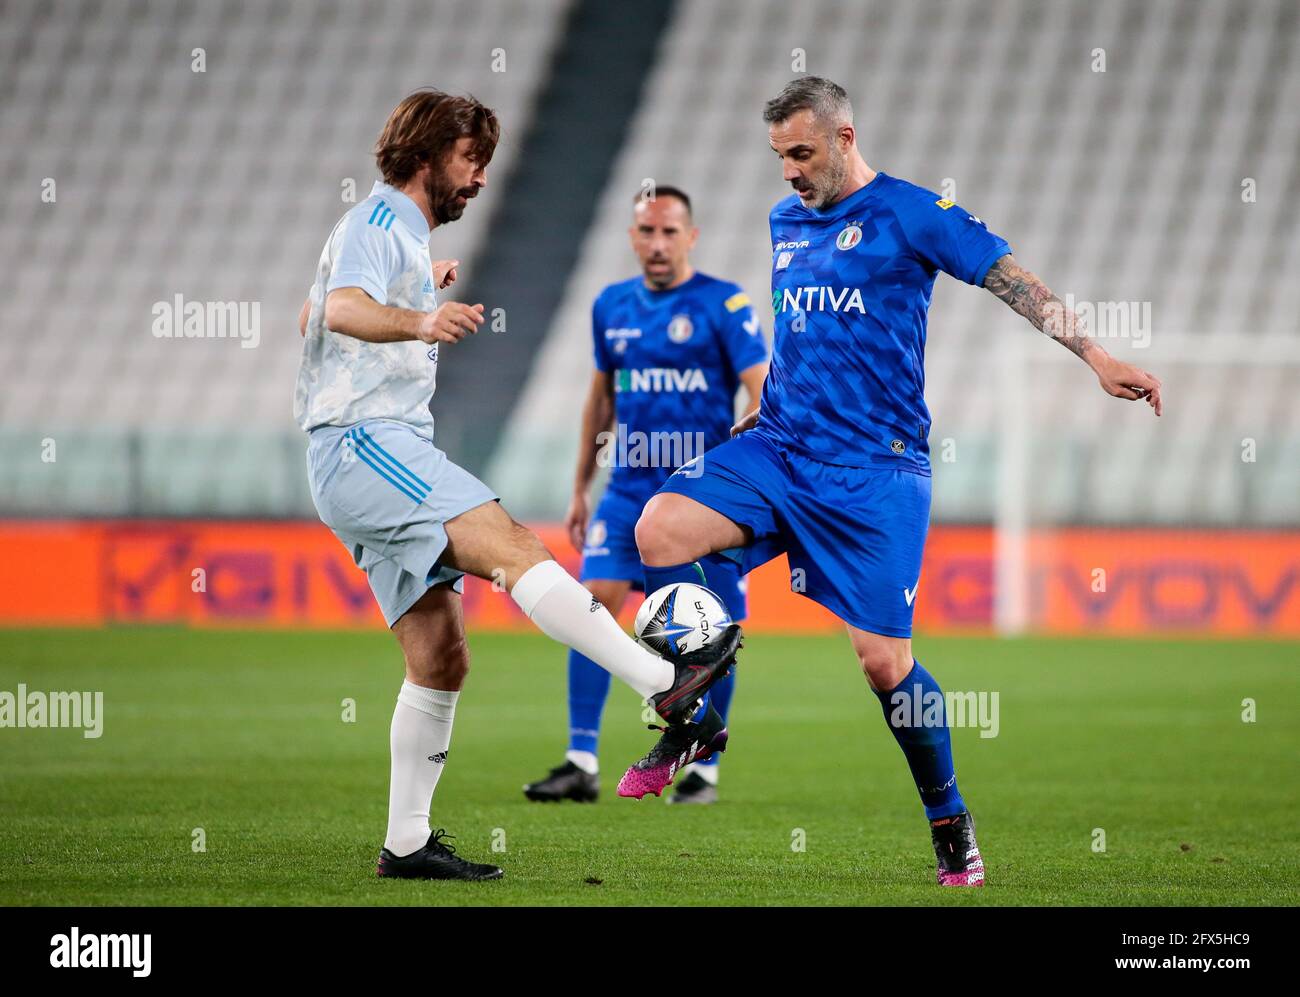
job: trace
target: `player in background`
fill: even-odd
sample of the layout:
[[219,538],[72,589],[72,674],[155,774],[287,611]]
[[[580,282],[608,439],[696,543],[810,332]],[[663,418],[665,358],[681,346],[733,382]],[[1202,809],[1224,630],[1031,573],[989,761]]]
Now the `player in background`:
[[405,98],[389,117],[375,149],[381,182],[335,226],[321,253],[311,296],[294,404],[295,418],[310,435],[307,458],[311,494],[321,519],[352,552],[403,652],[406,673],[392,718],[388,829],[376,871],[386,877],[483,880],[501,877],[502,869],[457,856],[444,830],[430,830],[430,801],[447,760],[455,709],[469,666],[460,595],[464,574],[501,579],[522,611],[547,635],[580,651],[634,688],[669,725],[688,723],[702,694],[733,665],[741,629],[733,624],[712,644],[671,663],[638,646],[582,585],[559,566],[538,539],[504,512],[494,493],[435,446],[429,402],[434,389],[439,345],[457,343],[483,323],[483,304],[437,303],[428,242],[432,228],[457,220],[486,183],[486,171],[500,134],[496,115],[474,99],[424,89]]
[[[930,825],[941,886],[981,886],[985,875],[971,816],[958,789],[940,685],[913,657],[910,637],[930,505],[929,414],[923,397],[926,318],[934,281],[940,270],[989,291],[1090,365],[1107,395],[1146,402],[1161,415],[1160,383],[1154,376],[1106,354],[1053,292],[1015,260],[1007,243],[965,209],[932,192],[869,167],[858,150],[851,104],[841,86],[807,76],[789,83],[764,109],[770,144],[795,192],[770,211],[773,304],[776,315],[772,363],[758,411],[738,425],[735,437],[705,455],[701,474],[675,473],[646,507],[635,531],[651,588],[690,577],[692,562],[708,553],[734,549],[747,570],[784,551],[789,557],[793,588],[832,610],[845,624],[859,663],[907,760]],[[656,771],[654,751],[625,775],[628,790],[640,791]]]
[[[659,185],[652,197],[636,196],[629,235],[642,275],[607,286],[593,302],[592,327],[595,368],[583,410],[574,492],[564,521],[572,543],[583,555],[580,579],[612,614],[618,615],[632,589],[642,590],[644,577],[633,531],[643,506],[677,466],[726,440],[734,417],[736,391],[743,384],[748,411],[756,407],[766,370],[767,349],[748,298],[739,286],[693,270],[689,256],[699,237],[688,195],[674,187]],[[568,661],[569,746],[564,763],[523,791],[535,801],[596,801],[599,787],[597,750],[601,719],[610,684],[609,673],[572,649]],[[744,582],[735,560],[712,554],[701,559],[702,583],[720,597],[735,622],[746,616]],[[683,775],[669,803],[710,803],[716,801],[719,754],[714,753],[677,771]],[[726,726],[735,673],[715,683],[693,720],[703,722],[717,709],[707,726],[711,737]],[[603,446],[611,476],[593,519],[588,496]]]

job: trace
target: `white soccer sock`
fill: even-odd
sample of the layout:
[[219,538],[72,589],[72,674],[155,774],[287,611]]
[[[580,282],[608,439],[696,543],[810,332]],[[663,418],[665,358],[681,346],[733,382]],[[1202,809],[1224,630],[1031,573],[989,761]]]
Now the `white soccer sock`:
[[407,855],[421,848],[430,836],[429,815],[432,796],[445,764],[459,692],[429,689],[404,681],[393,716],[390,734],[391,766],[388,828],[385,847],[396,856]]
[[523,574],[511,589],[512,597],[529,618],[547,635],[586,656],[629,685],[644,699],[671,686],[676,673],[670,664],[639,645],[621,629],[610,613],[577,581],[552,559],[534,565]]
[[708,783],[714,786],[718,785],[719,769],[719,765],[704,765],[697,763],[692,763],[683,768],[683,773],[696,773]]
[[587,774],[598,774],[598,762],[597,757],[593,752],[570,750],[566,752],[566,760],[571,762]]

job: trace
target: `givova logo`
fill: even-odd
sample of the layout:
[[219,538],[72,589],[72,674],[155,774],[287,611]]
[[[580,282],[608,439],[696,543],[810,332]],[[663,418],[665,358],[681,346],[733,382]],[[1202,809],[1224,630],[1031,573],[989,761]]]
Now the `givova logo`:
[[865,308],[860,289],[841,287],[837,288],[823,285],[780,289],[773,290],[772,306],[774,313],[780,314],[786,310],[804,311],[856,312],[865,316]]
[[701,369],[651,368],[633,369],[625,368],[617,371],[615,379],[615,391],[620,392],[687,392],[708,390],[708,382]]

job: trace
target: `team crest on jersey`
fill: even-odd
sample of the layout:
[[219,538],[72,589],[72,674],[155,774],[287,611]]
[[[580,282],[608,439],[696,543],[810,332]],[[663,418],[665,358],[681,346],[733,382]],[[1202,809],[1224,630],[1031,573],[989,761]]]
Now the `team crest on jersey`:
[[853,248],[861,241],[862,235],[861,227],[855,224],[850,224],[843,229],[839,234],[836,240],[837,249],[842,250],[848,250]]
[[670,321],[667,327],[667,333],[670,340],[675,343],[680,344],[690,339],[693,333],[693,326],[688,316],[684,314],[679,314]]
[[897,455],[902,455],[905,451],[905,444],[900,439],[895,439],[891,441],[890,447],[893,453]]
[[783,251],[779,253],[775,262],[774,269],[779,270],[786,269],[792,260],[793,256],[793,251]]

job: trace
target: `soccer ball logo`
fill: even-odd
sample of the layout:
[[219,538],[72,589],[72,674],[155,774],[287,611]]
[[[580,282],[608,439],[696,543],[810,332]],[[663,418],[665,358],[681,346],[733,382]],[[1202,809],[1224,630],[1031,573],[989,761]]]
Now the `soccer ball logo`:
[[707,588],[689,583],[678,583],[661,588],[647,597],[638,612],[634,625],[637,640],[661,657],[674,658],[698,649],[709,643],[732,621],[729,613],[719,598]]

